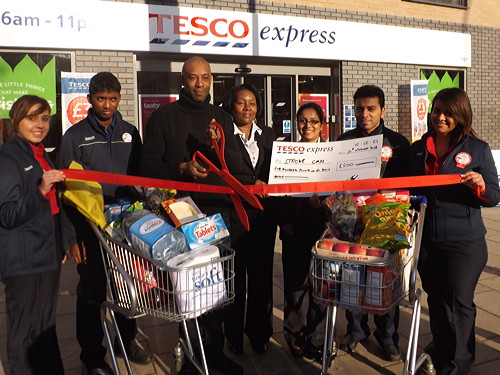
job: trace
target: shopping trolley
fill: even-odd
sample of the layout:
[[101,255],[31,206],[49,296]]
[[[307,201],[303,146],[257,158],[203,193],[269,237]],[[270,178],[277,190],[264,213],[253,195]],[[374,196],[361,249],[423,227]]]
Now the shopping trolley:
[[435,371],[430,356],[424,352],[417,360],[417,349],[421,307],[421,290],[416,287],[417,269],[426,205],[425,197],[412,198],[412,208],[409,212],[409,220],[411,227],[410,241],[411,247],[407,249],[403,249],[378,260],[371,262],[335,257],[334,253],[329,254],[312,248],[311,278],[314,302],[327,305],[327,312],[321,374],[326,375],[331,363],[333,352],[335,319],[338,307],[349,309],[361,310],[368,313],[383,314],[387,313],[397,305],[401,305],[412,308],[412,315],[408,349],[405,360],[403,374],[414,375],[417,370],[421,370],[423,374],[434,375]]
[[[120,374],[117,363],[110,332],[109,322],[107,318],[108,312],[124,358],[127,373],[131,375],[132,371],[115,318],[114,313],[119,313],[132,319],[147,315],[181,323],[182,327],[178,344],[174,350],[176,369],[180,371],[186,359],[190,361],[200,374],[209,374],[197,317],[205,313],[232,303],[234,299],[234,250],[221,243],[217,244],[220,256],[192,266],[168,267],[157,263],[141,255],[139,251],[99,230],[95,224],[89,223],[99,240],[107,279],[108,298],[101,306],[101,320],[115,373]],[[186,322],[188,319],[193,321],[198,350],[198,359],[193,347]]]

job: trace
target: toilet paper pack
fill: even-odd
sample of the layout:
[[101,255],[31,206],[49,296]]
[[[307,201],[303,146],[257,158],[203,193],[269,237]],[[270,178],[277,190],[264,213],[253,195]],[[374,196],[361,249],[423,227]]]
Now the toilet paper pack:
[[195,250],[177,255],[168,261],[167,266],[171,269],[169,272],[176,300],[180,313],[184,314],[184,319],[190,319],[199,316],[213,307],[224,301],[227,297],[224,279],[224,272],[222,262],[216,260],[221,258],[218,247],[213,245],[206,245]]

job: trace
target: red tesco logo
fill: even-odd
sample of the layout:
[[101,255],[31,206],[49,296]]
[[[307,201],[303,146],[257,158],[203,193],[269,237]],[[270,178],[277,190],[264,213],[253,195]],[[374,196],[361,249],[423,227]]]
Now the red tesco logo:
[[276,147],[278,147],[278,151],[281,152],[303,152],[305,151],[305,147],[303,146],[282,146],[280,145]]
[[[249,32],[249,26],[244,20],[236,20],[230,21],[224,18],[217,18],[209,21],[206,17],[192,17],[175,15],[149,14],[149,18],[156,18],[157,22],[156,32],[160,34],[165,34],[165,26],[171,26],[173,34],[183,35],[204,36],[208,35],[209,33],[215,37],[222,38],[230,36],[237,39],[245,38]],[[165,23],[166,19],[171,22]]]

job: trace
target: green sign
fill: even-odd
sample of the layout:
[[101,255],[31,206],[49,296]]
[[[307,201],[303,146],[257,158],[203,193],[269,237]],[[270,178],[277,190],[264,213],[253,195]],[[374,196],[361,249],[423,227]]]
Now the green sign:
[[[460,87],[460,71],[452,71],[451,73],[456,76],[452,79],[449,71],[441,70],[436,71],[436,70],[431,71],[429,70],[425,71],[421,70],[421,79],[428,80],[428,98],[431,103],[437,93],[442,89],[447,88]],[[432,109],[430,104],[427,111],[430,113]]]
[[8,113],[13,103],[20,97],[26,94],[36,95],[46,99],[52,107],[51,115],[56,113],[56,64],[54,56],[42,69],[27,55],[13,68],[0,56],[0,118],[9,118]]

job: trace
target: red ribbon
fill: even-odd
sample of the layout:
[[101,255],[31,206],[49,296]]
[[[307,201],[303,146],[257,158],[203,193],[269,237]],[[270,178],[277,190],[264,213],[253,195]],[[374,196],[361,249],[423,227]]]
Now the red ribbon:
[[[408,188],[456,184],[461,182],[461,178],[459,174],[451,175],[436,175],[390,178],[319,182],[295,183],[260,185],[245,185],[254,194],[282,194],[284,195],[294,193],[319,193],[337,191],[351,191]],[[158,188],[163,188],[180,190],[185,191],[230,194],[235,194],[234,190],[226,186],[207,185],[133,176],[85,170],[67,169],[62,170],[69,179],[92,181],[102,183]]]
[[[376,179],[338,181],[260,185],[246,185],[247,190],[253,194],[269,194],[316,193],[339,191],[372,190],[444,185],[459,183],[462,178],[458,175],[444,175],[409,177]],[[63,171],[68,179],[92,181],[101,183],[171,189],[186,191],[230,194],[239,218],[245,228],[250,229],[248,218],[237,192],[228,186],[220,186],[199,184],[140,177],[85,170],[65,169]]]

